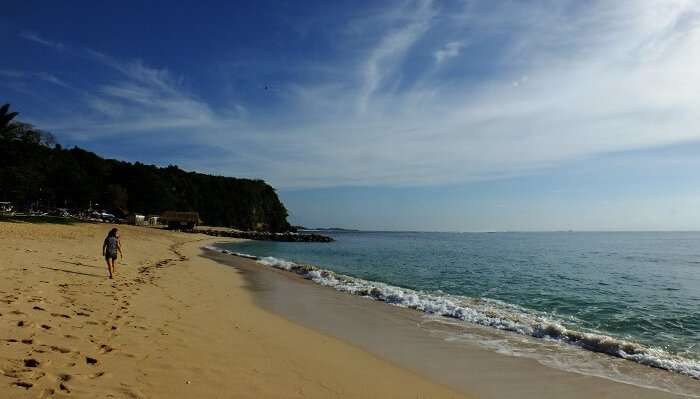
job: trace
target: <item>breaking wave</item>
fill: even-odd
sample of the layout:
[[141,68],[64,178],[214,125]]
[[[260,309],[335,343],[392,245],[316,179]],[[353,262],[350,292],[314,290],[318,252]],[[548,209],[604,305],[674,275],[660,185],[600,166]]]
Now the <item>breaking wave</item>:
[[700,380],[700,361],[685,358],[660,349],[650,347],[598,333],[584,332],[566,328],[563,324],[540,313],[494,299],[476,298],[440,293],[419,291],[366,280],[336,273],[332,271],[272,257],[258,257],[209,246],[209,250],[251,259],[263,265],[289,271],[323,286],[331,287],[337,290],[398,306],[458,320],[538,338],[550,339],[569,344],[591,351],[602,353],[629,360],[652,367],[678,372]]

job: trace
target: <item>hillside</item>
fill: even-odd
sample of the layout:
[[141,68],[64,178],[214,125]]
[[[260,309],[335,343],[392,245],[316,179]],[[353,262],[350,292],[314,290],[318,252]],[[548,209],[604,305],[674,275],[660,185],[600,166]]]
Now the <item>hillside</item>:
[[64,149],[48,134],[35,129],[30,125],[8,122],[8,109],[4,106],[0,113],[0,201],[9,201],[20,207],[88,209],[92,205],[120,214],[136,213],[147,214],[159,214],[165,210],[198,211],[202,220],[208,225],[232,227],[245,230],[287,231],[290,227],[286,219],[287,212],[273,188],[263,181],[210,175],[186,171],[172,165],[165,168],[104,158],[80,148]]

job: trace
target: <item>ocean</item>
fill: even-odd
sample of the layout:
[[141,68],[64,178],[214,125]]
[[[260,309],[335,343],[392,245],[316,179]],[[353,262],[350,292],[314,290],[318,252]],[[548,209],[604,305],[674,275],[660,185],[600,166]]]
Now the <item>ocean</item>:
[[319,284],[393,305],[417,310],[452,323],[472,324],[582,350],[597,352],[700,379],[700,232],[607,232],[481,233],[371,232],[327,231],[336,241],[332,243],[291,243],[251,241],[220,246],[227,251],[257,257],[259,263],[295,272]]

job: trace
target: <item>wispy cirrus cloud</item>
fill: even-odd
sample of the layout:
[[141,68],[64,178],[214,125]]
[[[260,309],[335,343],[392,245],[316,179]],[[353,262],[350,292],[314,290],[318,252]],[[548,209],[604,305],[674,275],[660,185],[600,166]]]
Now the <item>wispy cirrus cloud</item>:
[[39,80],[44,82],[48,82],[61,87],[71,89],[74,87],[69,84],[53,74],[46,72],[33,72],[13,70],[6,70],[0,70],[0,76],[3,76],[9,78],[26,81],[29,80]]
[[[451,29],[441,26],[442,32],[482,46],[492,41],[498,45],[485,62],[483,54],[473,53],[478,62],[453,65],[449,77],[435,73],[427,66],[408,77],[406,64],[391,70],[414,82],[397,91],[393,86],[379,91],[376,84],[370,85],[372,95],[334,92],[332,103],[340,109],[350,109],[358,96],[369,115],[346,113],[346,117],[304,128],[305,153],[328,173],[304,176],[302,163],[296,169],[287,165],[282,181],[293,181],[298,185],[323,185],[333,181],[364,185],[425,185],[488,179],[530,173],[569,161],[617,151],[631,151],[700,140],[700,103],[691,89],[700,83],[699,6],[693,2],[646,1],[642,3],[628,1],[577,8],[574,2],[555,8],[546,3],[525,6],[515,3],[465,10]],[[455,77],[461,67],[467,70],[475,65],[488,65],[478,80]],[[408,50],[401,58],[416,62],[421,52]],[[435,33],[429,28],[420,33],[423,40]],[[461,31],[464,21],[471,22],[473,30]],[[290,148],[301,151],[300,144],[290,144]],[[323,99],[312,99],[308,104],[321,103]],[[432,51],[433,56],[446,47],[442,46]],[[322,143],[313,142],[319,136],[325,137]]]
[[[168,71],[147,67],[139,60],[127,62],[122,62],[99,53],[91,52],[92,56],[101,63],[118,72],[122,76],[109,83],[99,85],[88,101],[89,105],[94,109],[113,119],[111,125],[120,130],[146,130],[193,127],[201,128],[210,127],[216,124],[215,117],[208,104],[182,88]],[[125,124],[121,116],[128,116],[130,122]],[[109,128],[109,122],[103,126]]]
[[59,50],[62,50],[66,47],[62,43],[51,41],[44,38],[34,32],[28,31],[23,31],[19,33],[20,37],[30,41],[36,43]]
[[[430,28],[431,20],[435,15],[432,1],[426,0],[411,5],[405,12],[394,13],[378,23],[392,27],[379,41],[378,45],[372,49],[361,70],[363,82],[359,95],[359,111],[366,111],[372,95],[384,85],[395,82],[398,74],[398,69],[410,49]],[[393,28],[399,23],[399,27]]]
[[73,112],[79,115],[61,119],[40,121],[48,128],[66,131],[70,135],[82,139],[92,138],[119,133],[140,132],[165,129],[175,129],[192,127],[203,128],[213,126],[216,122],[209,105],[181,87],[180,83],[167,70],[148,67],[140,60],[123,61],[91,49],[68,46],[45,39],[34,33],[22,32],[21,36],[36,43],[66,52],[98,67],[106,68],[113,72],[105,81],[93,82],[78,89],[57,76],[44,72],[0,71],[0,75],[4,74],[19,79],[37,79],[79,92],[79,98],[82,108]]
[[441,64],[446,61],[459,55],[466,46],[465,41],[452,41],[447,43],[442,47],[436,50],[433,55],[435,59],[436,64]]
[[[338,47],[349,49],[343,56],[318,61],[314,70],[334,71],[309,80],[281,79],[275,90],[264,94],[282,105],[282,110],[247,105],[245,97],[235,99],[232,113],[205,93],[196,94],[188,77],[177,77],[171,70],[150,66],[146,61],[117,59],[91,50],[76,50],[84,60],[107,69],[112,74],[85,87],[80,118],[46,121],[47,125],[90,141],[105,135],[182,135],[205,145],[231,149],[231,156],[214,159],[192,158],[184,162],[187,167],[225,174],[249,174],[263,177],[282,187],[310,187],[344,185],[419,186],[481,180],[520,175],[611,152],[656,148],[700,139],[700,103],[694,90],[700,83],[700,4],[681,0],[624,1],[583,4],[573,1],[556,2],[500,3],[474,1],[448,8],[446,3],[408,2],[395,5],[357,28],[339,25],[337,30],[365,36],[363,40],[339,40]],[[308,59],[289,59],[289,65],[278,65],[280,75]],[[35,42],[56,47],[54,42],[41,38]]]

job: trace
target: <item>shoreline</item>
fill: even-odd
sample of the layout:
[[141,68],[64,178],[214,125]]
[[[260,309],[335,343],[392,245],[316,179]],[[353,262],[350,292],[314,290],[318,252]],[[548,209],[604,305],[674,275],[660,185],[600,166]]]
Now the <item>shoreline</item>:
[[[276,287],[265,291],[257,290],[258,304],[293,321],[341,338],[374,353],[379,354],[405,367],[415,370],[456,389],[465,390],[476,393],[480,397],[519,397],[523,392],[503,390],[497,394],[489,391],[489,386],[473,390],[480,381],[453,377],[447,379],[444,375],[447,368],[428,370],[421,362],[429,352],[436,350],[443,354],[433,356],[434,361],[473,374],[478,368],[449,359],[450,352],[443,349],[450,346],[452,351],[464,351],[465,356],[486,357],[485,363],[497,363],[493,357],[505,357],[511,360],[502,360],[508,365],[499,367],[513,368],[517,363],[524,370],[521,374],[531,374],[530,381],[541,380],[547,388],[546,392],[539,392],[537,397],[545,397],[553,391],[551,382],[541,376],[557,373],[557,379],[564,381],[586,395],[596,395],[600,397],[620,397],[624,395],[634,397],[691,397],[700,395],[700,383],[690,377],[598,353],[586,351],[579,348],[564,348],[574,360],[582,359],[593,364],[598,363],[624,372],[618,379],[611,375],[600,374],[600,370],[590,369],[567,370],[557,364],[556,354],[545,361],[534,359],[526,353],[503,355],[497,352],[503,348],[486,348],[474,341],[498,342],[507,339],[523,340],[523,337],[474,325],[465,329],[463,324],[457,328],[468,337],[455,339],[455,333],[436,315],[432,321],[423,313],[340,292],[332,288],[312,283],[293,273],[261,265],[251,260],[223,254],[215,254],[213,258],[238,268],[243,268],[260,280],[262,284]],[[375,319],[394,317],[400,313],[406,315],[401,323],[417,325],[424,330],[431,330],[433,337],[423,335],[420,339],[431,343],[422,342],[424,354],[411,360],[398,349],[391,353],[362,334],[352,330],[352,326],[338,327],[324,319],[332,319],[342,324],[341,318],[335,317],[333,313],[341,313],[352,320],[363,319],[363,312],[375,313]],[[324,304],[331,302],[335,304],[315,316],[303,311],[303,304],[294,305],[275,297],[274,290],[295,294],[291,298],[307,295],[306,301],[314,300]],[[296,290],[280,283],[271,283],[261,276],[272,273],[287,277],[296,286]],[[382,326],[386,331],[378,332],[396,340],[396,326]],[[571,390],[563,386],[560,393],[572,398]],[[541,343],[534,343],[527,349],[538,350]],[[518,367],[514,368],[512,379],[517,380]],[[348,309],[354,310],[359,307],[362,311],[346,314]],[[486,366],[480,371],[487,375],[490,367]],[[649,381],[656,381],[665,385],[649,385]],[[302,295],[297,290],[316,291]],[[532,384],[523,383],[525,391]],[[374,320],[363,320],[373,324]]]
[[466,396],[336,338],[291,322],[256,305],[251,288],[239,271],[202,257],[201,246],[216,241],[209,237],[119,225],[126,258],[118,264],[115,280],[109,280],[98,250],[109,225],[76,224],[64,226],[22,223],[0,223],[0,252],[6,255],[0,265],[0,271],[6,277],[0,285],[0,396],[9,398],[40,397],[206,397],[229,396],[245,398],[327,398],[406,397],[461,398]]

